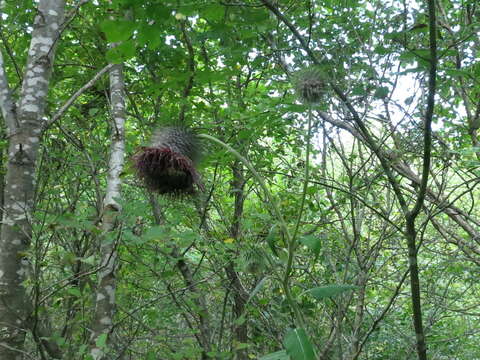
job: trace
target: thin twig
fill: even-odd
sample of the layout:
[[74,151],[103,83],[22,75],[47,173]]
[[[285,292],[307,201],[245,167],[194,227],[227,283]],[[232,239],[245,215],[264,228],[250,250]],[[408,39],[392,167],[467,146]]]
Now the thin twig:
[[59,110],[54,114],[50,120],[45,123],[44,130],[45,130],[61,118],[61,117],[70,107],[76,100],[80,96],[87,90],[93,86],[105,73],[109,71],[113,64],[109,64],[102,69],[88,82],[81,88],[75,92]]
[[5,70],[2,52],[0,50],[0,106],[8,132],[8,136],[15,132],[16,126],[16,120],[14,104],[12,99],[9,85]]

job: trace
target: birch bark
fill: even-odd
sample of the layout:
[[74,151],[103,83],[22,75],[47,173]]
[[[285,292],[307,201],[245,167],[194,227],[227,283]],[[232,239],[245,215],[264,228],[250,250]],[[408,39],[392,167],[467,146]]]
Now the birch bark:
[[0,51],[0,106],[7,129],[9,142],[4,192],[4,208],[0,238],[0,360],[21,359],[26,330],[30,326],[26,321],[29,315],[30,303],[22,283],[26,278],[29,266],[25,256],[30,244],[32,232],[31,219],[31,210],[33,205],[35,182],[35,166],[44,123],[43,117],[57,41],[59,37],[64,18],[65,1],[61,0],[40,0],[33,26],[33,31],[22,86],[17,105],[13,102],[2,56]]
[[[104,201],[102,223],[104,235],[116,230],[117,217],[122,208],[117,201],[121,195],[121,180],[120,175],[123,169],[125,152],[125,138],[124,134],[125,116],[125,103],[123,69],[122,64],[116,64],[110,70],[110,82],[112,115],[112,135],[106,195]],[[92,327],[90,355],[96,360],[104,358],[106,340],[112,330],[115,310],[115,302],[117,257],[116,242],[109,241],[107,237],[103,235],[101,247],[101,269],[99,273],[95,311]],[[101,337],[105,337],[104,342]]]

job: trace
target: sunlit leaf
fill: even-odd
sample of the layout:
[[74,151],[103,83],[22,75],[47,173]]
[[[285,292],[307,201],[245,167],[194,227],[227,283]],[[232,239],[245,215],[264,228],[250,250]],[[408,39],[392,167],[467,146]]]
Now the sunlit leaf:
[[106,347],[107,337],[108,339],[108,334],[104,333],[100,335],[99,335],[95,342],[97,347],[102,348]]
[[284,345],[286,349],[287,354],[291,357],[292,360],[315,360],[315,353],[312,345],[304,329],[300,328],[289,330],[284,339]]
[[125,41],[129,39],[133,33],[135,26],[133,22],[125,20],[106,20],[101,24],[101,28],[106,35],[108,41],[113,43],[116,42]]
[[273,353],[268,354],[259,358],[259,360],[289,360],[290,358],[290,357],[285,350],[281,350]]

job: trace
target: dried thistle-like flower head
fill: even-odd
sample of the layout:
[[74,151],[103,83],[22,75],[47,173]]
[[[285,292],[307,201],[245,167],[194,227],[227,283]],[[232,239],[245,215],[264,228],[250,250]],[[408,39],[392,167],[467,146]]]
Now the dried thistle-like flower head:
[[137,175],[144,181],[148,188],[161,194],[173,194],[192,193],[194,190],[194,185],[203,190],[203,186],[200,180],[200,176],[195,167],[196,163],[200,156],[200,146],[195,134],[186,128],[178,127],[165,127],[156,131],[152,137],[151,146],[147,147],[142,147],[138,153],[133,157],[134,165],[137,171]]
[[298,71],[294,78],[294,84],[296,92],[300,100],[304,103],[309,104],[313,104],[318,103],[322,99],[324,94],[326,90],[327,84],[321,70],[317,66],[312,66],[305,69]]

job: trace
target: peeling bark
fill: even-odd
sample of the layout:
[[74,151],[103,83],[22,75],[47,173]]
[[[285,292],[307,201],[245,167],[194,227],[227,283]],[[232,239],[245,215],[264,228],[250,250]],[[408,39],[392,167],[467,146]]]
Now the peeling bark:
[[9,142],[4,192],[4,209],[0,239],[0,346],[0,359],[22,359],[22,350],[26,332],[30,325],[26,321],[29,316],[28,310],[31,306],[22,283],[27,277],[29,264],[25,257],[30,244],[32,231],[31,222],[31,214],[34,198],[36,161],[41,137],[44,111],[55,51],[55,45],[60,35],[60,29],[64,19],[64,0],[40,0],[35,19],[26,68],[18,104],[13,103],[2,58],[0,53],[0,105],[9,136]]
[[[119,64],[111,67],[110,72],[111,103],[112,109],[112,135],[107,186],[103,209],[102,226],[104,235],[115,230],[117,222],[117,217],[122,208],[117,201],[121,195],[121,180],[120,175],[124,167],[125,147],[124,125],[126,121],[124,87],[123,66]],[[101,246],[101,269],[98,275],[98,285],[96,294],[95,311],[92,327],[90,355],[96,360],[105,358],[105,347],[101,346],[102,341],[98,341],[104,336],[109,336],[113,327],[113,318],[115,311],[115,300],[117,259],[116,242],[110,241],[103,236]]]

